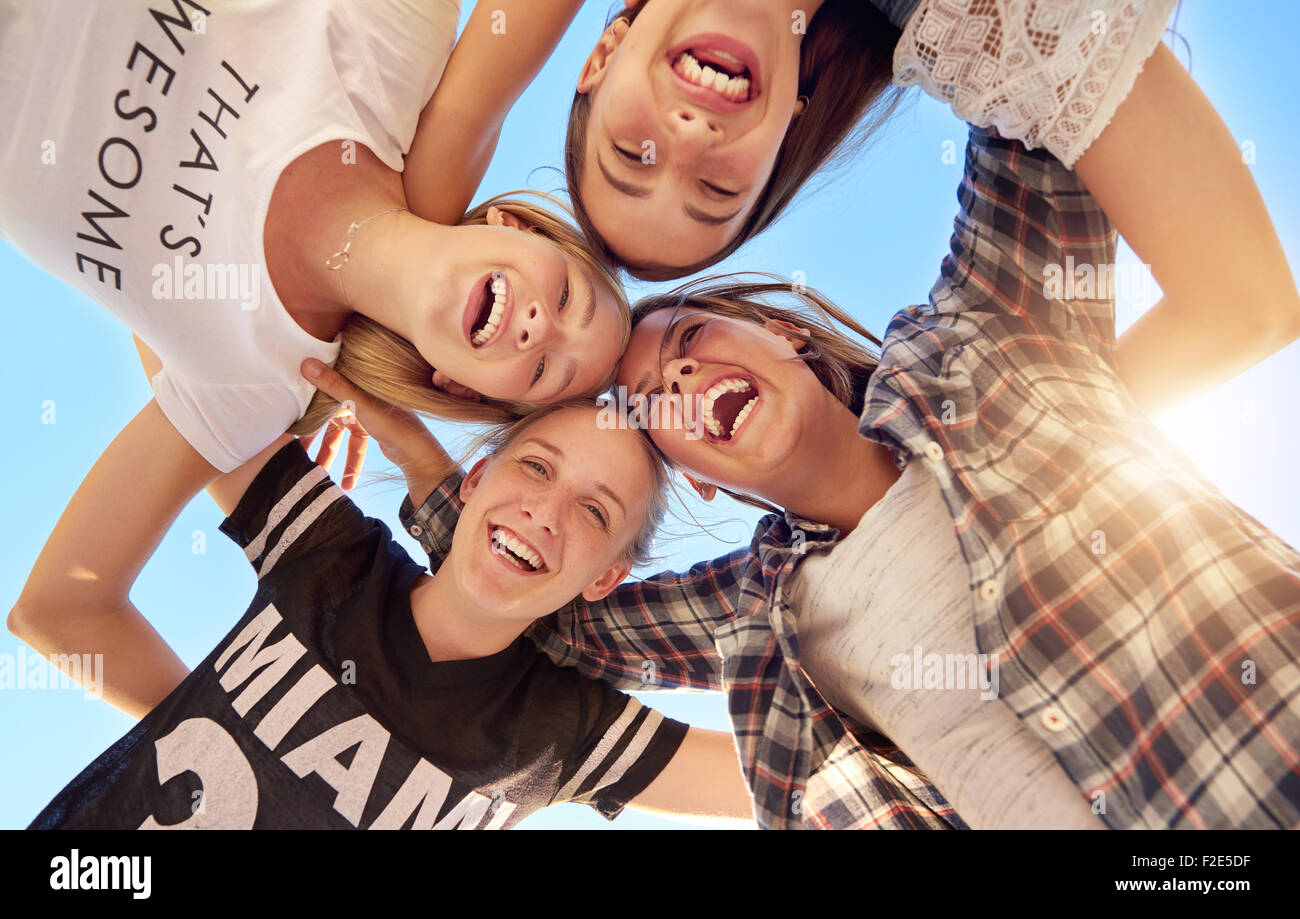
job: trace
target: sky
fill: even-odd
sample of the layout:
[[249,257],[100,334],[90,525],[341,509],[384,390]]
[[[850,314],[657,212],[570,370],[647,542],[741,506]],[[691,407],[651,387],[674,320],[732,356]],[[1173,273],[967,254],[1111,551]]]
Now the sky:
[[[0,313],[7,317],[6,349],[0,367],[6,411],[0,478],[7,494],[0,508],[0,609],[9,610],[68,499],[104,448],[151,397],[126,328],[95,303],[34,267],[6,243],[0,241]],[[795,277],[825,293],[879,335],[897,310],[926,299],[951,234],[961,167],[943,152],[964,147],[965,127],[947,108],[912,89],[907,107],[879,134],[869,150],[816,182],[777,225],[715,270],[772,272]],[[1179,40],[1169,42],[1254,162],[1250,165],[1295,274],[1300,270],[1300,131],[1294,117],[1293,39],[1300,31],[1300,4],[1285,0],[1239,4],[1219,0],[1186,0],[1178,15]],[[1295,454],[1300,444],[1300,344],[1295,344],[1217,389],[1156,419],[1164,431],[1228,497],[1291,545],[1300,545],[1300,501]],[[253,594],[255,579],[240,550],[217,530],[223,516],[203,494],[182,513],[136,582],[131,599],[189,666],[197,665],[241,616]],[[64,689],[0,689],[0,828],[24,827],[68,781],[130,728],[133,719],[76,688]],[[478,198],[518,188],[562,191],[560,168],[565,119],[577,75],[612,5],[587,2],[547,66],[510,114]],[[688,505],[704,530],[680,513],[659,542],[660,564],[642,575],[725,554],[750,536],[757,513],[721,498],[712,506]],[[350,494],[366,513],[389,522],[414,558],[423,560],[420,548],[396,524],[403,488],[379,477],[388,471],[379,450],[370,450],[367,481]],[[627,811],[611,823],[584,805],[565,804],[526,818],[522,828],[680,828],[687,825]],[[728,730],[725,699],[710,693],[642,693],[639,698],[670,716],[704,728]],[[1155,299],[1120,298],[1116,324],[1122,333]],[[0,635],[0,654],[16,662],[26,647],[6,631]],[[464,442],[464,430],[438,423],[432,429],[451,447]],[[664,288],[632,282],[632,298]],[[113,538],[107,521],[104,531],[83,534],[89,541]],[[1231,323],[1237,305],[1224,303],[1221,321]],[[1120,264],[1138,262],[1123,246]],[[463,0],[462,26],[473,4]]]

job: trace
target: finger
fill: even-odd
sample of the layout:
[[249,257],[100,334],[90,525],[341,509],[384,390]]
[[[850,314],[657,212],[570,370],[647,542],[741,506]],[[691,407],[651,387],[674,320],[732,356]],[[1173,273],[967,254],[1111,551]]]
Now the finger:
[[360,425],[353,425],[350,433],[343,482],[343,490],[350,490],[354,487],[357,477],[363,466],[370,438]]
[[344,429],[338,424],[336,419],[331,419],[322,433],[322,438],[319,451],[316,459],[316,463],[328,471],[336,457],[343,438]]
[[365,394],[344,377],[323,363],[315,359],[306,359],[301,366],[302,374],[319,389],[341,403],[359,404],[366,398]]

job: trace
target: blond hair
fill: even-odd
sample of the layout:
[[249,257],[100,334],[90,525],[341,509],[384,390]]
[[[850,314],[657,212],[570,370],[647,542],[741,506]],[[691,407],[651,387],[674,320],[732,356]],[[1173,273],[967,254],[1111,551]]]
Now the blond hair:
[[[439,418],[466,422],[500,424],[535,411],[536,405],[484,398],[481,402],[466,400],[440,391],[431,384],[434,369],[408,340],[364,315],[354,314],[347,320],[341,332],[341,349],[333,368],[370,395],[390,405]],[[494,207],[527,223],[532,231],[557,247],[613,294],[623,322],[622,348],[626,346],[631,330],[630,310],[622,286],[612,270],[594,256],[578,229],[542,206],[512,196],[529,195],[542,199],[571,215],[567,207],[554,197],[541,192],[513,191],[488,199],[466,213],[458,226],[479,226],[488,224],[488,210]],[[301,418],[288,431],[292,434],[310,434],[318,430],[339,409],[338,401],[318,390]],[[592,392],[593,396],[605,390],[613,382],[614,369]]]

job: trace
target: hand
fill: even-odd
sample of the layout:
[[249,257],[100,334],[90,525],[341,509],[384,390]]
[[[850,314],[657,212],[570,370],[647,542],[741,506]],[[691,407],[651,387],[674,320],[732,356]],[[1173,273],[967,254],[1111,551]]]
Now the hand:
[[[346,491],[353,487],[372,437],[377,441],[384,455],[409,478],[414,471],[424,471],[439,479],[455,467],[437,440],[414,412],[396,408],[365,393],[340,374],[315,359],[308,359],[301,367],[304,376],[319,389],[338,401],[343,408],[325,428],[316,462],[328,469],[336,456],[345,430],[349,435],[347,460],[341,485]],[[299,438],[306,450],[315,437]]]
[[315,462],[327,470],[331,467],[337,455],[345,430],[348,435],[348,446],[341,486],[345,491],[352,489],[362,468],[369,443],[370,436],[347,405],[342,405],[339,411],[322,430],[312,434],[299,436],[298,439],[304,450],[310,453],[311,447],[318,434],[322,435]]

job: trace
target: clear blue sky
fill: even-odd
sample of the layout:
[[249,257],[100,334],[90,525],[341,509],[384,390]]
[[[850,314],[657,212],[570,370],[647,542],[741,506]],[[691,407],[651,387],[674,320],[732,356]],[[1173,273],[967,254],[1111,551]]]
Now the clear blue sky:
[[[66,502],[104,447],[151,396],[126,329],[97,305],[34,268],[6,244],[0,242],[0,299],[8,324],[0,375],[7,412],[0,478],[6,489],[0,562],[0,609],[8,611]],[[870,152],[828,177],[777,226],[722,266],[726,270],[798,271],[872,328],[881,333],[896,309],[925,300],[950,237],[960,167],[941,161],[945,140],[964,145],[964,126],[939,104],[920,96],[882,134]],[[1296,273],[1300,254],[1300,135],[1294,117],[1292,44],[1300,29],[1300,4],[1281,0],[1240,5],[1217,0],[1188,0],[1181,11],[1178,28],[1191,45],[1193,74],[1240,142],[1253,141],[1256,160],[1252,168]],[[1300,346],[1295,346],[1162,420],[1162,426],[1225,494],[1291,544],[1300,546],[1300,490],[1295,483],[1300,411]],[[137,582],[132,599],[188,664],[197,664],[244,612],[256,582],[241,552],[216,530],[222,516],[204,495],[182,514]],[[129,717],[75,690],[0,690],[0,828],[23,827],[69,780],[132,725]],[[509,119],[480,197],[524,186],[559,191],[564,118],[581,63],[600,31],[610,4],[592,0]],[[723,501],[697,514],[715,523],[705,535],[681,523],[669,527],[681,536],[663,542],[664,567],[679,568],[726,552],[748,537],[755,513]],[[725,702],[719,694],[643,694],[666,714],[705,727],[728,729]],[[612,824],[581,805],[561,805],[526,819],[524,827],[679,827],[629,811]],[[364,510],[395,525],[402,491],[391,483],[374,482],[352,493]],[[1135,303],[1122,301],[1117,310],[1121,331],[1140,314]],[[0,655],[18,655],[20,643],[6,632],[0,635]],[[43,404],[55,403],[56,424],[42,424]],[[192,552],[196,531],[205,535],[206,553]],[[88,541],[112,539],[109,529],[83,534]],[[383,472],[382,455],[373,450],[369,469]],[[1222,322],[1231,322],[1237,305],[1224,303]],[[453,442],[459,433],[438,425],[438,433]],[[422,557],[414,540],[405,540],[412,557]],[[1187,48],[1175,42],[1178,57],[1187,62]],[[633,285],[634,298],[652,286]]]

